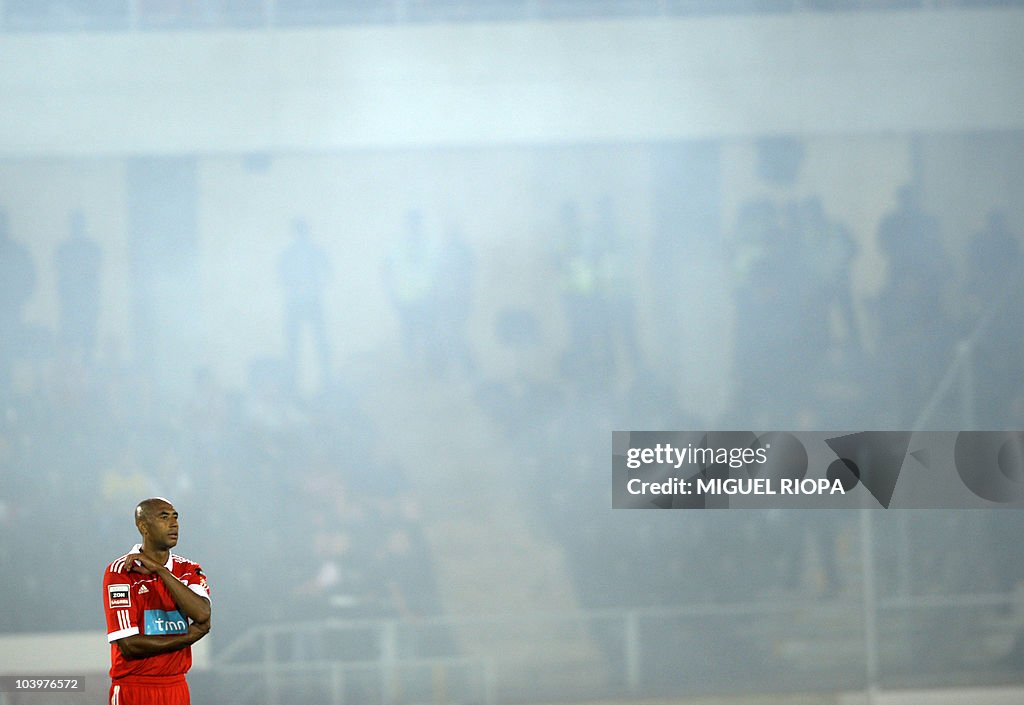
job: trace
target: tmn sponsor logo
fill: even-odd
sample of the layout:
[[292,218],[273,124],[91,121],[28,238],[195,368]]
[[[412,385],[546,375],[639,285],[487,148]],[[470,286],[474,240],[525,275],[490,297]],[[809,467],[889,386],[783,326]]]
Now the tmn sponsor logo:
[[156,610],[145,610],[144,615],[145,635],[160,635],[183,634],[188,631],[188,621],[176,610],[172,611]]

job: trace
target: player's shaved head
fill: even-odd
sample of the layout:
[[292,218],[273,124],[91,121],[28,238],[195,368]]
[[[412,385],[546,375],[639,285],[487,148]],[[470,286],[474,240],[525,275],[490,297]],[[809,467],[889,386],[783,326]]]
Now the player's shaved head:
[[161,497],[154,497],[143,500],[139,503],[135,510],[135,519],[137,523],[145,520],[151,517],[153,512],[160,507],[166,506],[171,507],[173,506],[169,500]]

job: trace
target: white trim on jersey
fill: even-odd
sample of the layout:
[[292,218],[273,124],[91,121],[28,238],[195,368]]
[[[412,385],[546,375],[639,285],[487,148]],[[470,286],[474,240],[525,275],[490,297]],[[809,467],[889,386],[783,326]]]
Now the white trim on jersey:
[[114,685],[112,692],[111,698],[110,705],[119,705],[119,695],[120,685]]
[[129,612],[123,609],[116,612],[116,616],[119,628],[117,631],[108,633],[108,644],[119,639],[134,635],[139,633],[139,628],[131,624]]
[[135,635],[140,633],[138,627],[131,627],[131,628],[111,633],[108,634],[108,643],[112,643],[120,639]]
[[196,583],[187,585],[188,588],[196,594],[210,601],[210,596],[208,590],[198,583]]
[[[142,544],[135,544],[128,553],[123,555],[110,564],[109,571],[116,573],[122,573],[127,572],[125,564],[128,555],[142,552]],[[175,554],[170,554],[164,567],[168,570],[173,572],[173,565],[175,560],[182,562],[191,562],[186,559]]]
[[[168,559],[164,567],[168,570],[173,572],[173,564],[176,557],[180,561],[185,560],[180,557],[173,554],[169,554]],[[135,544],[129,552],[124,556],[126,557],[130,554],[142,552],[142,544]]]

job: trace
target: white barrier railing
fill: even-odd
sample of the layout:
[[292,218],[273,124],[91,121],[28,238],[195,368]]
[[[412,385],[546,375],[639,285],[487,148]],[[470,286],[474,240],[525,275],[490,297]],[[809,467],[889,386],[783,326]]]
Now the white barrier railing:
[[[955,619],[955,650],[963,655],[966,671],[981,672],[1004,657],[1024,627],[1021,594],[991,594],[900,596],[869,605],[867,595],[854,593],[846,600],[775,599],[741,604],[706,604],[681,607],[470,617],[439,617],[410,623],[390,620],[335,620],[254,627],[216,656],[212,673],[228,676],[245,675],[266,699],[247,698],[245,702],[272,705],[289,702],[288,691],[296,682],[316,683],[317,697],[331,705],[355,702],[365,705],[466,702],[481,703],[583,700],[601,698],[680,696],[703,692],[795,692],[799,690],[842,691],[868,691],[911,684],[904,675],[917,676],[947,618]],[[595,648],[590,652],[591,670],[581,669],[577,653],[560,654],[538,648],[535,662],[512,645],[530,631],[539,633],[584,635]],[[442,641],[448,649],[465,640],[474,644],[457,657],[432,653]],[[964,685],[953,672],[933,676],[938,685]],[[332,642],[350,655],[333,654],[325,644]],[[876,627],[867,631],[863,615],[870,612]],[[1004,674],[1012,682],[1015,671]]]

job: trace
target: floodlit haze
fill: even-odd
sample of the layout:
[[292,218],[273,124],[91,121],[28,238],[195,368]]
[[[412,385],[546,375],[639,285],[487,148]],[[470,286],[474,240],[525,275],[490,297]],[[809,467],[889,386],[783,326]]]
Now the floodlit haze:
[[[407,0],[2,1],[0,14],[0,675],[89,670],[97,699],[106,692],[102,570],[135,543],[134,504],[152,495],[169,497],[182,515],[178,552],[201,563],[212,585],[213,629],[190,680],[196,701],[224,703],[503,703],[863,692],[1024,684],[1024,520],[1018,510],[612,510],[612,431],[1021,430],[1024,426],[1024,198],[1024,5],[1020,2],[610,0],[595,2]],[[85,649],[56,643],[29,665],[16,660],[42,635],[91,632]],[[992,460],[1018,484],[1019,458]]]

